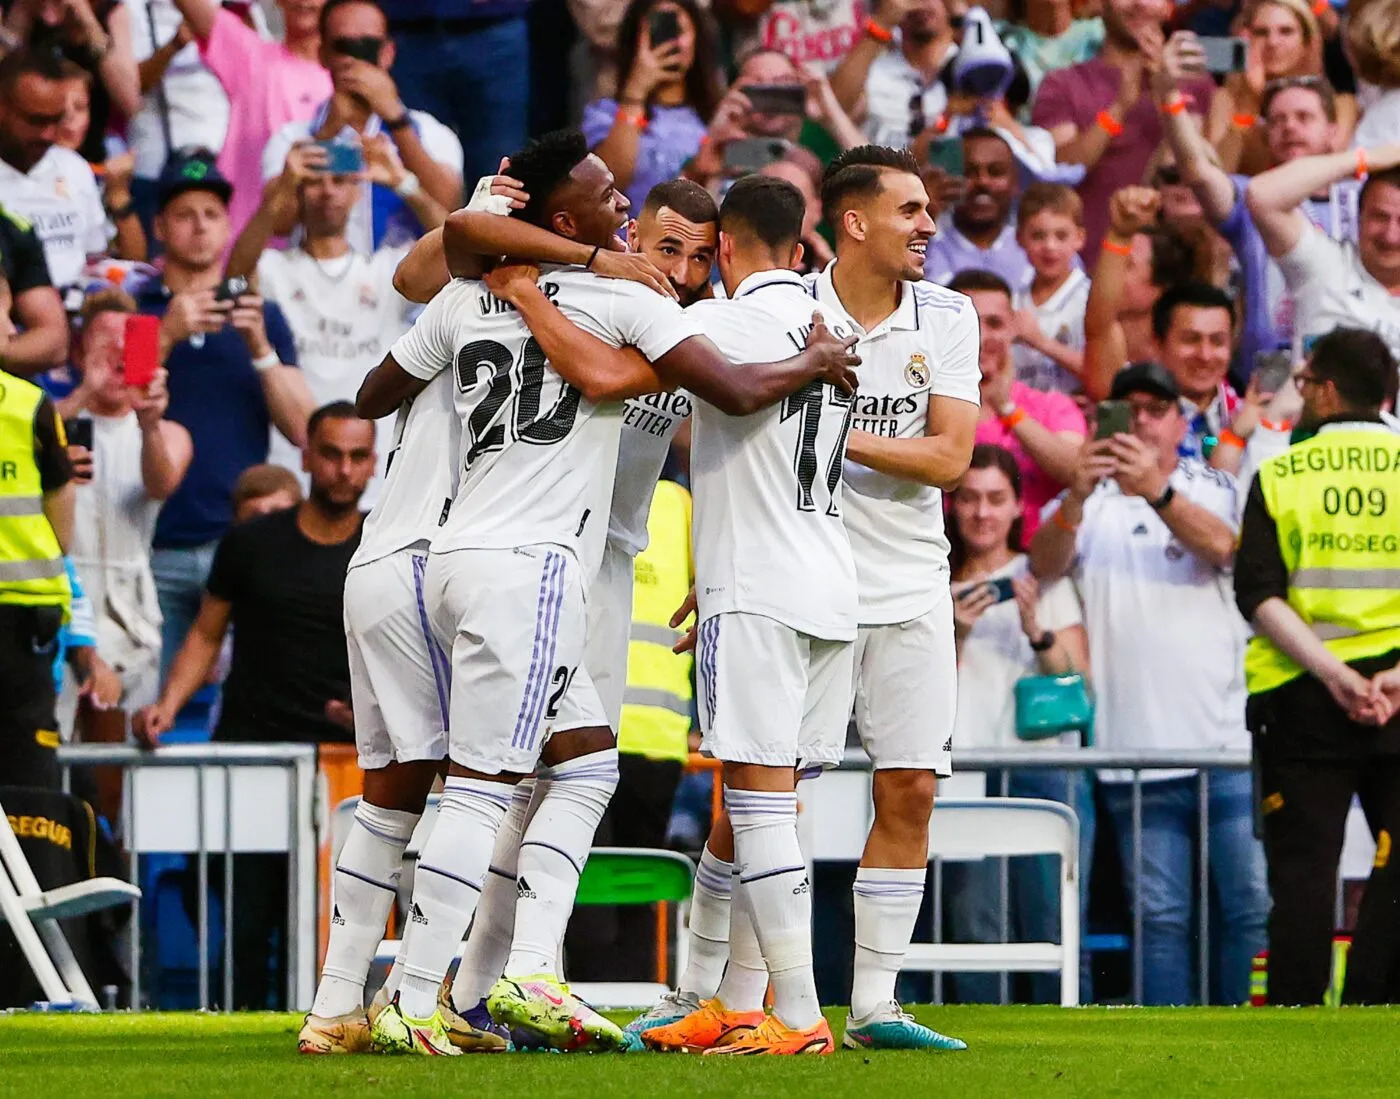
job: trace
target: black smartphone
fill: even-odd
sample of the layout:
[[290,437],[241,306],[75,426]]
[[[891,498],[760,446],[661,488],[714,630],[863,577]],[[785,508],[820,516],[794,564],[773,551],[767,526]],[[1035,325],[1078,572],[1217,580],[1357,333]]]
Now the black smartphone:
[[1119,400],[1106,400],[1098,403],[1097,407],[1095,440],[1103,440],[1118,434],[1132,434],[1132,408],[1127,402]]
[[1206,37],[1197,39],[1204,53],[1206,71],[1215,74],[1226,74],[1244,71],[1247,65],[1248,47],[1246,39],[1238,37]]
[[785,157],[790,145],[784,139],[754,138],[744,138],[729,142],[724,146],[723,161],[725,175],[735,177],[753,173]]
[[83,417],[64,420],[64,429],[69,446],[79,446],[91,451],[94,443],[94,431],[93,422],[90,418]]
[[1014,598],[1014,590],[1011,578],[1003,577],[983,582],[972,583],[958,591],[954,597],[959,601],[969,600],[983,591],[990,591],[993,597],[994,604],[1004,602]]
[[651,46],[653,50],[680,37],[681,28],[678,14],[674,8],[655,9],[648,15],[648,33]]
[[1291,352],[1287,350],[1262,350],[1255,353],[1253,379],[1258,393],[1267,396],[1277,394],[1287,383],[1292,373],[1293,361]]
[[249,292],[249,283],[247,278],[242,276],[233,276],[225,279],[220,283],[216,291],[215,300],[220,302],[227,301],[234,301],[241,296]]
[[333,39],[331,45],[333,52],[372,64],[377,65],[385,40],[375,36],[358,36],[356,37],[338,37]]
[[802,84],[755,84],[741,87],[740,90],[749,101],[754,113],[766,115],[804,115],[806,108],[806,93]]

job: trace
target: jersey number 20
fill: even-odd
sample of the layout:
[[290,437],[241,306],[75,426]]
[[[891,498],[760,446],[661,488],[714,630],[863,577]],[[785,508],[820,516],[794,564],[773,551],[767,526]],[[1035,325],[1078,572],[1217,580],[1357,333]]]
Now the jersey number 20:
[[469,439],[464,465],[469,468],[482,454],[502,449],[506,443],[507,422],[511,422],[514,439],[538,445],[555,444],[568,436],[573,427],[581,396],[580,391],[564,382],[552,408],[542,416],[540,410],[547,360],[538,342],[532,336],[524,343],[518,362],[508,347],[496,341],[482,340],[469,343],[458,352],[455,364],[458,386],[464,393],[478,386],[478,368],[484,364],[491,369],[487,392],[468,417],[465,426]]

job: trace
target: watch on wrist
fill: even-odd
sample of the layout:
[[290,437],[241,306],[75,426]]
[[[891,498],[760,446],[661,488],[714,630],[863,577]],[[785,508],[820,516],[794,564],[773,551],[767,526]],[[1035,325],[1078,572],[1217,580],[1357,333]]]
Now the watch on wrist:
[[1168,484],[1161,494],[1154,500],[1149,501],[1150,506],[1155,510],[1159,512],[1163,511],[1171,502],[1174,498],[1176,493],[1174,487]]
[[1042,653],[1050,650],[1054,645],[1056,641],[1055,631],[1046,629],[1036,640],[1029,641],[1030,647],[1034,653]]
[[412,119],[409,111],[405,109],[398,117],[391,120],[383,120],[382,125],[384,130],[391,133],[399,131],[412,125]]

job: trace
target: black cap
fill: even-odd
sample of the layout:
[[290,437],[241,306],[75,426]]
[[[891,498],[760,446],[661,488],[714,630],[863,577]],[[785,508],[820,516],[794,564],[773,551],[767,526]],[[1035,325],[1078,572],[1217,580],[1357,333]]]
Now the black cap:
[[174,198],[188,191],[200,190],[214,193],[227,206],[233,190],[232,185],[218,170],[213,155],[206,150],[190,154],[177,152],[168,159],[158,180],[158,207],[163,210]]
[[1138,392],[1150,393],[1171,400],[1178,400],[1181,395],[1178,384],[1170,372],[1162,365],[1153,361],[1139,361],[1120,370],[1113,380],[1110,397],[1116,400]]

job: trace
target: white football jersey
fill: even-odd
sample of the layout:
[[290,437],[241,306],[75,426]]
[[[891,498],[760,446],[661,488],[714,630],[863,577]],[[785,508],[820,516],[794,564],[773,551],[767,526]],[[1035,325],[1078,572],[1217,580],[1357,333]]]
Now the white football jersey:
[[456,492],[461,421],[455,407],[451,372],[445,371],[434,378],[422,392],[398,411],[395,419],[384,484],[378,500],[364,521],[359,545],[350,562],[352,569],[413,546],[426,549],[445,516]]
[[[849,538],[842,520],[842,464],[853,399],[832,386],[815,380],[771,407],[745,417],[728,416],[702,400],[695,400],[691,462],[695,572],[700,621],[731,610],[764,615],[809,635],[828,640],[855,640],[857,626],[855,573]],[[701,301],[687,310],[731,362],[779,362],[804,350],[815,304],[801,277],[787,271],[766,271],[743,280],[731,300]],[[828,319],[837,334],[850,331]]]
[[[1074,268],[1061,286],[1044,302],[1038,305],[1034,302],[1029,286],[1015,292],[1013,304],[1017,310],[1030,309],[1035,313],[1040,331],[1047,337],[1076,350],[1083,351],[1085,347],[1084,320],[1091,279],[1082,269]],[[1018,341],[1013,350],[1016,376],[1019,381],[1038,390],[1072,395],[1082,390],[1082,380],[1042,352]]]
[[[456,407],[461,423],[458,490],[447,519],[431,544],[435,553],[466,548],[509,548],[545,542],[575,551],[587,575],[597,571],[608,522],[623,408],[618,402],[595,406],[556,372],[513,307],[490,294],[484,283],[457,279],[435,297],[417,323],[391,349],[395,361],[409,374],[427,380],[446,368],[453,372]],[[701,330],[675,303],[631,282],[605,279],[577,267],[549,269],[540,279],[541,289],[572,322],[612,346],[632,345],[650,360],[657,359]]]
[[1294,250],[1277,260],[1296,309],[1294,332],[1295,349],[1300,358],[1306,340],[1324,335],[1338,326],[1372,330],[1385,341],[1394,356],[1400,357],[1400,298],[1391,294],[1364,268],[1355,244],[1336,242],[1311,224],[1305,228]]
[[[902,284],[901,302],[893,314],[867,333],[848,315],[831,282],[834,262],[821,272],[808,277],[814,297],[828,324],[859,334],[859,390],[855,398],[851,428],[894,438],[916,438],[926,434],[929,396],[947,396],[980,405],[979,328],[976,312],[969,297],[925,281]],[[861,625],[877,625],[910,621],[930,611],[947,585],[949,545],[944,526],[942,492],[936,488],[883,474],[847,460],[844,469],[845,490],[843,509],[857,568]]]
[[692,397],[682,390],[640,396],[624,402],[618,460],[609,521],[608,542],[632,558],[646,548],[648,540],[647,524],[652,498],[676,431],[692,411]]

